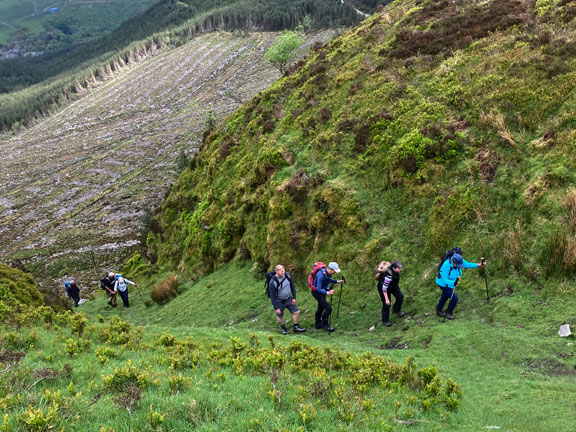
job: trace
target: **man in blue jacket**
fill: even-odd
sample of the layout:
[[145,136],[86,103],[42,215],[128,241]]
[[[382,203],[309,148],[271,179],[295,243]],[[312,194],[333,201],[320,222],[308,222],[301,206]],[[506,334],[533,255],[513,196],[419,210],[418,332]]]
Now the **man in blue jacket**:
[[[454,320],[453,312],[458,302],[458,298],[454,291],[462,275],[462,268],[475,268],[484,266],[486,262],[476,263],[471,263],[463,259],[462,255],[455,254],[450,258],[445,260],[441,267],[436,279],[436,283],[442,291],[439,301],[436,307],[436,314],[440,317],[445,317],[450,320]],[[443,313],[443,309],[447,300],[450,300],[447,310]]]
[[330,262],[326,268],[318,270],[311,289],[311,293],[318,303],[318,307],[315,316],[316,323],[315,325],[316,329],[323,329],[329,332],[335,331],[335,329],[329,326],[329,318],[332,311],[331,305],[327,302],[326,297],[333,294],[333,289],[328,290],[328,285],[337,283],[340,284],[344,282],[344,280],[336,280],[331,278],[332,275],[341,271],[337,263],[335,262]]

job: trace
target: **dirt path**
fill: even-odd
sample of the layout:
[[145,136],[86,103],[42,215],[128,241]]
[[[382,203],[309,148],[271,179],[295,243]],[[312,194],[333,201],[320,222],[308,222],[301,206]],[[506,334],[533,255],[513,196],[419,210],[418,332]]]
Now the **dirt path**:
[[95,280],[90,254],[95,251],[97,273],[114,268],[140,241],[140,234],[146,214],[160,203],[176,176],[176,162],[181,151],[191,155],[198,149],[209,115],[219,118],[233,111],[243,102],[272,83],[279,76],[264,60],[263,52],[274,38],[274,34],[259,34],[244,38],[223,34],[209,34],[201,37],[179,48],[153,56],[98,87],[63,110],[14,137],[0,141],[0,225],[0,256],[4,261],[19,258],[46,284],[68,275],[80,275],[85,279]]

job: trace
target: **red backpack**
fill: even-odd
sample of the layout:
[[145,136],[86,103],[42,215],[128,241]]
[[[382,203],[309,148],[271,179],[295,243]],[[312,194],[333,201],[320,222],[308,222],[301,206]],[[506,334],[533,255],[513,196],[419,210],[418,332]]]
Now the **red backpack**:
[[308,283],[309,287],[313,290],[317,289],[313,286],[315,278],[318,272],[318,271],[322,271],[322,270],[327,268],[326,264],[322,262],[316,262],[313,266],[313,268],[311,272],[308,277]]

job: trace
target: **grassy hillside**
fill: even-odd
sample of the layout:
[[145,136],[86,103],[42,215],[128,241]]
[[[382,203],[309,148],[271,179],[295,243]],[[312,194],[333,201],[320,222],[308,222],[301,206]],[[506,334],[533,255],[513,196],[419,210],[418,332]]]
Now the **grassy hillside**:
[[[461,396],[461,387],[452,380],[440,375],[436,367],[416,365],[412,358],[398,363],[369,351],[347,350],[332,347],[324,341],[316,341],[306,338],[291,342],[263,334],[201,328],[170,328],[163,326],[138,327],[116,316],[99,316],[88,321],[83,314],[55,314],[46,307],[20,313],[0,303],[3,321],[2,327],[0,365],[5,374],[1,374],[0,406],[4,412],[0,428],[7,431],[86,430],[112,431],[229,430],[249,431],[264,430],[394,430],[396,424],[424,424],[427,430],[454,423]],[[17,332],[5,322],[26,324]]]
[[351,270],[351,278],[364,277],[381,258],[398,258],[424,275],[416,290],[433,285],[432,267],[447,248],[460,243],[469,259],[487,256],[493,274],[538,289],[556,290],[572,278],[576,269],[574,247],[576,196],[573,189],[575,160],[573,156],[575,91],[573,45],[575,12],[569,3],[538,2],[532,6],[511,0],[502,2],[399,2],[326,45],[318,45],[314,53],[287,76],[234,113],[227,123],[206,135],[203,150],[183,174],[162,208],[159,231],[148,236],[149,253],[161,266],[168,265],[193,275],[206,273],[235,258],[252,260],[261,270],[281,261],[302,277],[315,259],[337,260]]

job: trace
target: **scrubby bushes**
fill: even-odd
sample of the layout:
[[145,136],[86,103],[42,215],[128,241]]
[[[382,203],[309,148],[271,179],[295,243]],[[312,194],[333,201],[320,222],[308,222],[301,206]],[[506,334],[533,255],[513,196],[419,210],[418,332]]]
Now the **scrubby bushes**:
[[170,275],[164,279],[152,288],[150,294],[153,301],[159,304],[166,304],[172,299],[179,295],[180,291],[180,283],[176,275]]

